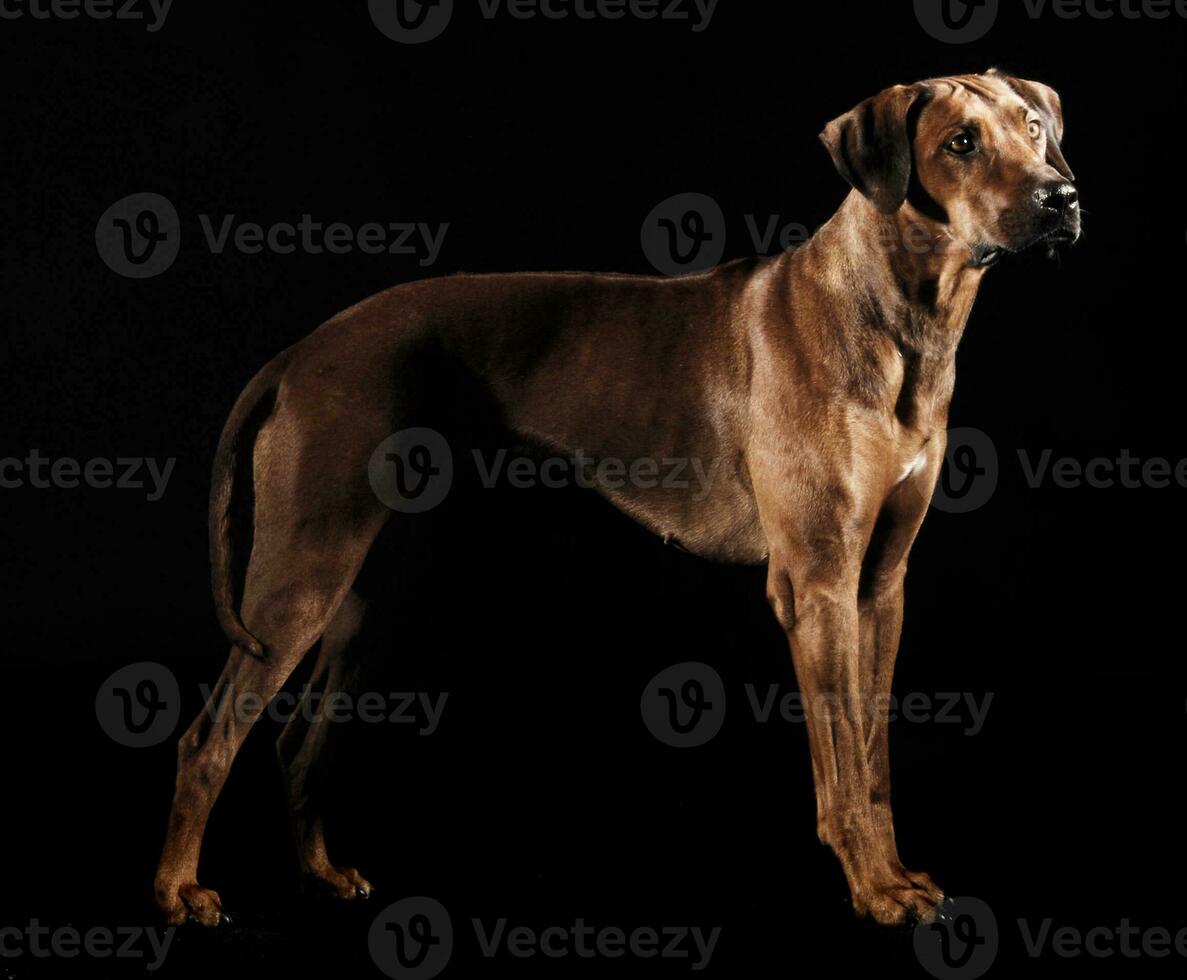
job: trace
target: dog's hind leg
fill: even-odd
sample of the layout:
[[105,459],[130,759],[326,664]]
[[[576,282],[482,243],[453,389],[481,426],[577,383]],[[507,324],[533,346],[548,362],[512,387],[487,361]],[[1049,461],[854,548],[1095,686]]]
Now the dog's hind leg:
[[156,902],[172,925],[191,917],[205,925],[217,925],[223,918],[218,894],[196,883],[202,836],[212,807],[247,734],[305,654],[328,627],[352,583],[374,534],[357,532],[352,535],[335,535],[310,552],[308,543],[282,550],[283,561],[269,562],[257,572],[259,549],[254,550],[245,594],[244,623],[265,644],[265,656],[259,659],[234,648],[206,706],[179,742],[176,788],[166,839],[155,882]]
[[[268,423],[256,443],[255,470],[256,491],[255,536],[245,582],[241,619],[247,629],[263,646],[263,657],[254,657],[235,646],[206,707],[179,742],[176,789],[164,847],[155,882],[155,900],[171,924],[190,917],[206,925],[217,925],[222,917],[218,894],[196,883],[202,835],[212,807],[245,736],[306,653],[326,631],[353,584],[366,555],[389,513],[367,485],[366,462],[372,445],[369,436],[347,447],[331,430],[309,432],[285,418]],[[337,453],[329,447],[338,438]]]
[[362,624],[367,604],[352,590],[346,596],[323,636],[320,651],[304,697],[277,742],[277,753],[283,774],[300,869],[306,879],[341,899],[364,899],[370,896],[371,886],[356,869],[335,867],[328,859],[323,829],[322,808],[326,770],[325,749],[333,724],[326,714],[327,699],[340,694],[354,694],[360,669],[360,658],[354,642]]

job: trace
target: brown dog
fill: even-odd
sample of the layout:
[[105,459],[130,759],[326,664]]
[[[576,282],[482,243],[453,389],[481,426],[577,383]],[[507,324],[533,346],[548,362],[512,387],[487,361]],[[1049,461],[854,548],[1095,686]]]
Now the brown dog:
[[[985,270],[1006,252],[1078,238],[1080,221],[1072,175],[1060,152],[1063,116],[1054,90],[993,71],[888,88],[827,125],[821,138],[853,189],[835,216],[801,249],[771,258],[731,262],[704,274],[672,279],[587,274],[460,276],[401,285],[346,310],[273,360],[250,383],[231,412],[215,460],[210,520],[214,592],[221,624],[234,645],[210,703],[180,741],[175,799],[156,881],[156,899],[170,922],[223,920],[218,895],[196,883],[199,852],[207,817],[247,731],[305,654],[321,639],[314,683],[330,692],[347,687],[355,664],[348,650],[364,610],[351,585],[390,512],[368,483],[368,462],[379,442],[416,420],[415,395],[426,350],[482,380],[511,431],[545,445],[618,460],[700,459],[720,462],[708,493],[629,486],[602,489],[615,504],[646,526],[704,557],[768,565],[767,596],[788,637],[808,716],[819,837],[837,852],[857,909],[885,924],[930,916],[943,894],[926,875],[904,869],[897,852],[890,809],[886,703],[899,639],[907,558],[941,468],[957,345]],[[367,897],[371,887],[355,870],[334,867],[327,857],[317,803],[318,763],[327,724],[297,715],[279,741],[302,870],[341,898]],[[237,478],[255,480],[254,533],[240,604],[234,596],[232,508]],[[257,695],[255,711],[227,710],[245,694]]]

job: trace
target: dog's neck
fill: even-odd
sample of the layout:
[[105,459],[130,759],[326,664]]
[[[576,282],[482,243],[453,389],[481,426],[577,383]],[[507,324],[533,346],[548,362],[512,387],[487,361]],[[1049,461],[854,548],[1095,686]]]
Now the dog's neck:
[[970,248],[947,235],[942,227],[906,202],[895,214],[882,214],[865,198],[855,191],[848,196],[835,216],[821,231],[836,225],[836,233],[828,235],[827,245],[849,269],[852,283],[862,282],[867,290],[864,320],[869,328],[887,333],[901,346],[924,353],[953,355],[964,329],[985,270],[974,266]]
[[849,360],[855,388],[875,398],[886,373],[878,354],[888,337],[902,357],[907,375],[902,394],[908,402],[902,409],[909,416],[945,411],[951,394],[956,350],[985,270],[974,266],[969,248],[945,235],[941,227],[906,203],[894,214],[883,214],[856,190],[804,248],[805,259],[817,265],[816,280],[828,307],[843,312],[833,322],[839,334],[835,340]]

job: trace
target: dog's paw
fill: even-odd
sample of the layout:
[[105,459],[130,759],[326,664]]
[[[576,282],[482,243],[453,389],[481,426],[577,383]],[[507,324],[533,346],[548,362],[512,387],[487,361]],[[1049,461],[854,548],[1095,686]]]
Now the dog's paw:
[[853,897],[854,908],[858,915],[870,917],[881,925],[900,925],[932,922],[943,899],[943,894],[927,875],[920,873],[906,872],[909,877],[855,891]]
[[945,898],[944,892],[926,873],[914,871],[900,867],[900,874],[916,889],[925,893],[934,906],[938,906],[942,904]]
[[317,871],[306,872],[306,880],[311,889],[315,892],[345,901],[367,900],[373,892],[373,887],[355,868],[338,868],[331,866]]
[[180,925],[191,922],[207,927],[213,927],[230,924],[231,920],[222,909],[220,897],[217,892],[200,886],[196,883],[189,883],[177,887],[171,893],[167,890],[157,889],[157,902],[169,925]]

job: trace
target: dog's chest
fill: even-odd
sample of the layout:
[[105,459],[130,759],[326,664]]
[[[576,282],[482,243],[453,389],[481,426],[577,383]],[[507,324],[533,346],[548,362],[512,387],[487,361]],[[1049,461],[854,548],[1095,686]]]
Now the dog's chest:
[[887,399],[884,405],[892,410],[896,422],[905,430],[926,433],[943,426],[952,394],[955,377],[955,364],[952,350],[944,345],[936,349],[901,348],[883,360]]
[[903,465],[895,483],[896,486],[910,479],[919,473],[926,467],[928,460],[928,453],[926,448],[922,448]]

